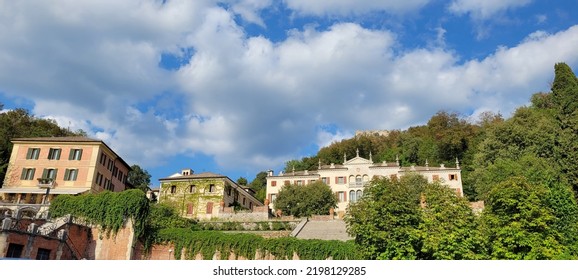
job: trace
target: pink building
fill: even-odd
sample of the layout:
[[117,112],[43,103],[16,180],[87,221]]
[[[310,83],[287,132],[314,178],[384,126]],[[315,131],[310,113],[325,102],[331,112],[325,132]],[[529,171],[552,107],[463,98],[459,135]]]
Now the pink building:
[[125,190],[127,186],[127,176],[131,168],[126,162],[101,140],[84,137],[40,137],[38,138],[17,138],[12,140],[13,147],[8,167],[2,188],[0,188],[0,212],[4,209],[27,211],[28,215],[34,215],[47,206],[51,199],[60,194],[79,194],[87,192],[99,192],[106,190],[117,192]]

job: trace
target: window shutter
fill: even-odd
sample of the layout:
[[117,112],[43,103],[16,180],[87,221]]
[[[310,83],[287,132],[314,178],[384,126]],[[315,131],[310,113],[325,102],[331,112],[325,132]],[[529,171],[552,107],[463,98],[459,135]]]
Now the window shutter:
[[58,169],[54,169],[54,175],[52,179],[56,180],[57,176]]
[[79,151],[78,160],[81,160],[82,158],[82,154],[83,150],[81,149],[77,150]]
[[335,182],[337,185],[338,181],[338,177],[335,177]]
[[344,184],[347,184],[347,177],[344,176],[343,179],[344,177]]
[[26,177],[26,170],[27,172],[26,168],[24,168],[22,169],[21,180],[24,180]]
[[32,153],[33,149],[32,148],[28,148],[26,159],[31,159],[32,157]]
[[213,202],[208,202],[207,205],[206,213],[208,214],[212,214],[213,206]]
[[75,181],[76,181],[78,173],[78,169],[75,169],[75,172],[74,172],[72,180]]
[[344,197],[344,202],[348,201],[347,200],[347,195],[344,191],[343,195]]
[[46,168],[43,170],[42,177],[40,178],[47,178],[48,170]]
[[70,180],[70,169],[66,169],[65,172],[64,176],[64,180]]
[[56,149],[56,160],[59,160],[60,158],[61,149]]
[[69,156],[68,160],[73,160],[74,156],[74,149],[70,149]]
[[31,178],[34,179],[35,172],[35,168],[32,168],[31,171]]

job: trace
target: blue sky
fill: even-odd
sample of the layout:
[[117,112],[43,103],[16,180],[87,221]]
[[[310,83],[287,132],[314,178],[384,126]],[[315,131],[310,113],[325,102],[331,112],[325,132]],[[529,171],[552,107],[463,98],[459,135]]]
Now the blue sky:
[[356,130],[379,129],[403,129],[424,123],[439,110],[457,112],[473,121],[483,111],[498,112],[507,117],[515,108],[525,105],[533,93],[549,90],[555,62],[566,62],[576,71],[578,67],[578,1],[502,0],[299,0],[147,1],[143,0],[31,1],[0,1],[0,100],[7,110],[22,107],[39,117],[52,118],[62,126],[88,131],[90,136],[104,140],[131,164],[137,164],[151,172],[153,186],[158,186],[158,180],[186,168],[225,174],[234,180],[241,176],[251,180],[260,171],[272,169],[278,172],[288,160],[314,155],[319,148],[354,134]]

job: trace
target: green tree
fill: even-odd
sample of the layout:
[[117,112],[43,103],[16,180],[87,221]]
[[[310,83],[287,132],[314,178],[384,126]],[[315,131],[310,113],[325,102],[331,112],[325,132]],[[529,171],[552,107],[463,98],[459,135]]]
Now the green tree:
[[363,251],[363,255],[369,259],[474,259],[481,258],[483,249],[481,239],[476,230],[476,219],[466,199],[456,196],[454,192],[445,186],[435,183],[428,184],[425,178],[417,174],[408,174],[399,180],[379,179],[374,179],[369,186],[365,189],[363,197],[356,203],[350,205],[345,220],[348,226],[348,232],[355,237],[355,241]]
[[319,180],[304,186],[291,185],[285,186],[280,190],[277,198],[275,201],[275,209],[281,209],[285,215],[292,215],[296,217],[304,217],[314,215],[325,215],[329,214],[330,208],[335,208],[337,204],[337,200],[330,187]]
[[567,64],[563,63],[559,63],[555,65],[555,76],[552,88],[552,102],[554,105],[553,111],[555,112],[556,119],[559,125],[559,130],[555,140],[555,153],[556,159],[560,166],[562,172],[566,177],[576,193],[578,194],[578,79]]
[[249,185],[250,188],[256,193],[255,196],[259,201],[264,202],[266,194],[267,178],[266,180],[267,174],[267,172],[263,171],[262,171],[257,174],[256,175]]
[[375,179],[365,188],[363,196],[358,202],[349,205],[345,218],[348,228],[348,233],[355,237],[355,241],[362,250],[362,255],[367,259],[417,259],[421,244],[420,235],[418,229],[421,219],[419,207],[420,190],[427,182],[419,176],[404,176],[399,180]]
[[134,188],[139,189],[146,193],[150,188],[150,180],[151,176],[148,172],[147,170],[143,169],[138,165],[135,164],[131,166],[131,170],[128,174],[128,178],[127,180]]
[[488,196],[482,218],[481,231],[487,246],[489,258],[494,259],[564,259],[570,257],[568,248],[560,242],[563,238],[557,230],[552,226],[555,222],[556,218],[551,209],[541,198],[548,196],[548,190],[542,186],[530,184],[522,177],[514,177],[494,186]]
[[247,186],[248,182],[246,178],[244,177],[239,177],[236,182],[238,182],[236,183],[243,186]]

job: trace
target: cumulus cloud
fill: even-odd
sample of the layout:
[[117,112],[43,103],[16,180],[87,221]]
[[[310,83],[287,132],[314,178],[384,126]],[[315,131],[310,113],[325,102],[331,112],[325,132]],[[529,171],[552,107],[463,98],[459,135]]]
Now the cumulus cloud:
[[404,13],[419,10],[432,0],[409,0],[405,1],[389,0],[318,0],[314,1],[304,0],[284,0],[285,4],[291,9],[300,14],[304,15],[327,16],[341,16],[360,15],[375,11],[382,11],[394,14]]
[[[554,63],[563,61],[575,66],[578,62],[578,26],[553,34],[537,31],[515,46],[498,48],[490,55],[478,60],[463,59],[443,44],[446,30],[438,29],[438,41],[434,47],[405,49],[392,31],[370,29],[355,23],[335,23],[327,27],[318,28],[309,26],[289,31],[284,39],[274,41],[262,36],[251,36],[235,21],[236,15],[246,13],[240,8],[222,7],[210,1],[167,1],[164,5],[159,2],[125,1],[116,4],[97,1],[78,6],[71,2],[67,5],[52,6],[41,1],[28,8],[27,2],[2,2],[0,9],[0,36],[14,40],[0,40],[0,92],[14,96],[25,96],[35,102],[34,114],[55,117],[61,125],[84,129],[105,140],[129,161],[147,166],[170,164],[164,160],[177,155],[193,155],[201,153],[212,156],[224,170],[242,167],[251,170],[265,170],[297,156],[303,147],[322,146],[363,129],[401,129],[422,123],[440,109],[474,112],[487,108],[506,114],[527,100],[532,93],[548,89]],[[192,53],[176,70],[166,70],[160,65],[162,53],[177,53],[190,48]],[[269,1],[236,1],[250,12],[244,15],[259,24],[258,13]],[[336,129],[319,129],[327,125],[336,125]],[[374,9],[368,1],[359,5]],[[405,1],[417,5],[426,1]],[[382,1],[383,8],[393,3]]]
[[495,14],[503,12],[509,9],[511,9],[525,6],[532,2],[532,0],[453,0],[449,6],[449,10],[454,13],[459,14],[469,14],[475,19],[480,20],[484,20],[489,18],[495,15]]

